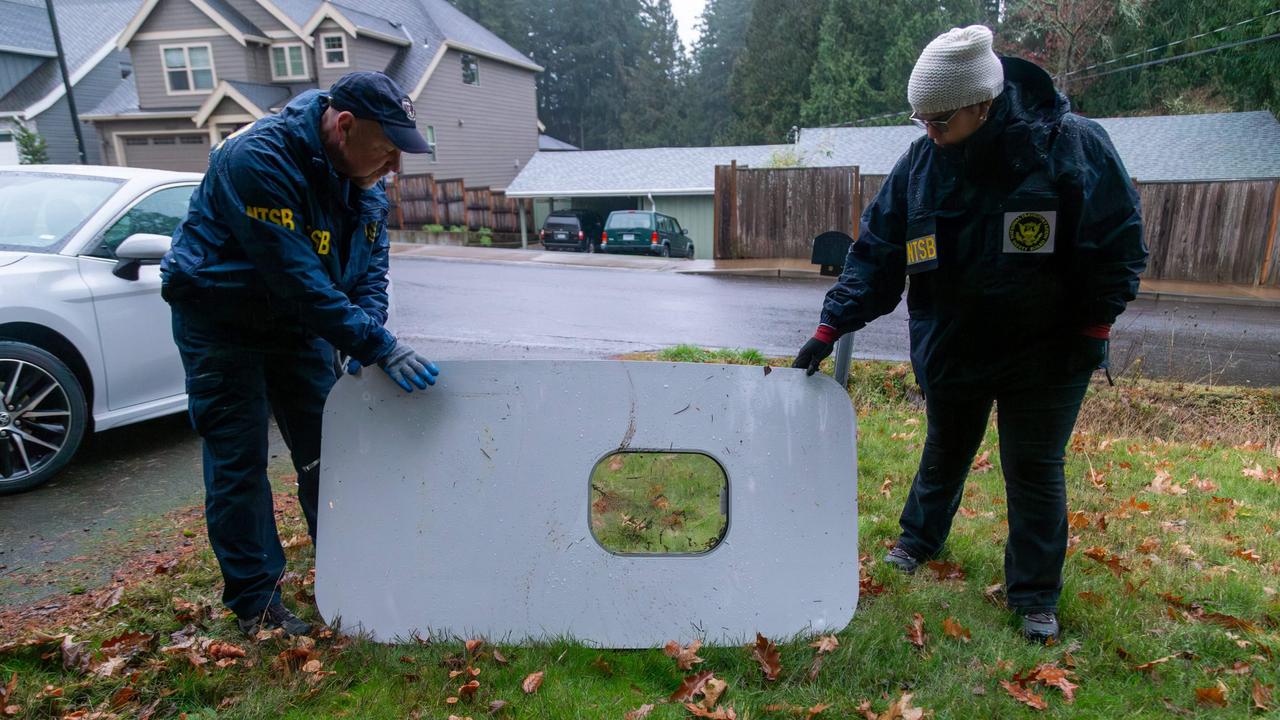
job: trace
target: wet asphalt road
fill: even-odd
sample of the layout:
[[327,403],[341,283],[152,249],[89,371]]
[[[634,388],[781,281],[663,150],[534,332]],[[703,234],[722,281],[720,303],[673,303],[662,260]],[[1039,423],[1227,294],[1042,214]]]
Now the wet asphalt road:
[[[393,271],[397,332],[430,357],[442,359],[508,359],[597,358],[685,343],[721,347],[755,348],[769,355],[791,355],[808,336],[816,323],[827,281],[742,278],[594,268],[396,258]],[[128,531],[138,520],[202,501],[199,443],[183,415],[101,433],[93,439],[66,472],[47,485],[24,495],[0,497],[0,605],[31,601],[58,590],[55,585],[20,583],[21,577],[50,564],[93,552],[94,542]],[[1113,366],[1149,376],[1245,385],[1280,386],[1280,313],[1277,309],[1168,301],[1138,301],[1123,315],[1114,331]],[[855,337],[855,356],[906,360],[908,345],[905,306],[878,320]],[[273,431],[275,463],[285,463],[283,443]]]

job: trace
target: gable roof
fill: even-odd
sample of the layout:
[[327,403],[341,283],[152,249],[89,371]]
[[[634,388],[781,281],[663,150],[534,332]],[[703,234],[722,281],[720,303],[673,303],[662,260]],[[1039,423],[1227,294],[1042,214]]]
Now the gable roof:
[[[700,148],[666,148],[571,152],[541,151],[534,155],[507,188],[508,197],[713,194],[714,190],[714,167],[736,160],[739,165],[763,166],[775,152],[798,154],[805,166],[858,166],[864,175],[887,175],[907,147],[924,132],[914,126],[802,129],[797,144]],[[1129,174],[1142,182],[1190,182],[1280,178],[1280,122],[1268,111],[1234,113],[1098,119],[1098,123],[1108,132]]]
[[38,4],[32,0],[0,0],[0,15],[5,18],[4,23],[0,24],[0,51],[45,57],[54,57],[56,53],[46,9],[43,3]]
[[[271,42],[265,33],[244,16],[228,0],[187,0],[244,47],[250,41],[266,44]],[[125,26],[118,39],[118,48],[123,51],[140,29],[161,0],[145,0]]]
[[[114,55],[116,35],[137,9],[142,0],[58,0],[55,6],[64,51],[73,86],[103,61]],[[56,58],[49,58],[0,99],[0,114],[34,116],[47,109],[66,94]],[[52,41],[52,35],[48,28],[47,14],[41,9],[44,20],[44,30]],[[9,20],[7,16],[1,25],[7,28]],[[0,12],[8,11],[11,7],[0,7]],[[10,0],[6,4],[17,5]]]
[[218,85],[196,112],[192,119],[197,127],[203,127],[225,98],[239,105],[250,115],[257,119],[283,106],[293,94],[289,87],[230,80],[221,80]]

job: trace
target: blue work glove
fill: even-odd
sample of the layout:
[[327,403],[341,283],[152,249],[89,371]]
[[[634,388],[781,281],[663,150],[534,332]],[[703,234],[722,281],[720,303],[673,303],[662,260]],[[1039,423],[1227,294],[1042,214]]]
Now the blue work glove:
[[347,374],[355,376],[358,375],[362,367],[361,363],[357,360],[351,358],[346,367]]
[[377,361],[378,365],[399,385],[407,392],[412,392],[414,384],[420,389],[425,389],[430,385],[434,385],[439,371],[436,366],[405,343],[398,341],[392,350]]

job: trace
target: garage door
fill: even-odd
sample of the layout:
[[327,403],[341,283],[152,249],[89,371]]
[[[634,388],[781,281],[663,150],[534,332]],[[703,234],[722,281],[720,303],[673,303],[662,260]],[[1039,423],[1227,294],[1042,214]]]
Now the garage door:
[[167,170],[203,172],[207,167],[209,148],[208,134],[194,133],[189,134],[139,135],[124,136],[122,140],[124,156],[123,165]]

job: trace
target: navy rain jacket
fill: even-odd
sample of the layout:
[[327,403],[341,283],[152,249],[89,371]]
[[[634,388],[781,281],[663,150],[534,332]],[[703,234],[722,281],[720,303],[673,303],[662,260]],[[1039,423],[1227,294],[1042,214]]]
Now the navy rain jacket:
[[826,296],[821,322],[847,334],[896,308],[909,276],[908,304],[913,368],[923,390],[1016,382],[1040,364],[1059,362],[1083,327],[1112,323],[1135,296],[1147,259],[1136,192],[1106,132],[1097,123],[1071,113],[1068,100],[1056,91],[1048,74],[1028,61],[1001,57],[1006,81],[983,126],[960,146],[940,148],[924,135],[900,158],[861,220],[859,239],[851,246],[842,275]]
[[161,263],[164,298],[172,303],[196,304],[201,315],[259,328],[304,331],[321,338],[368,366],[392,349],[396,340],[383,326],[388,315],[387,276],[389,248],[385,224],[388,206],[382,183],[365,191],[338,175],[327,158],[320,137],[320,119],[327,105],[328,96],[314,90],[302,93],[277,114],[262,119],[225,140],[211,152],[208,172],[192,198],[188,215],[175,231],[172,248]]

